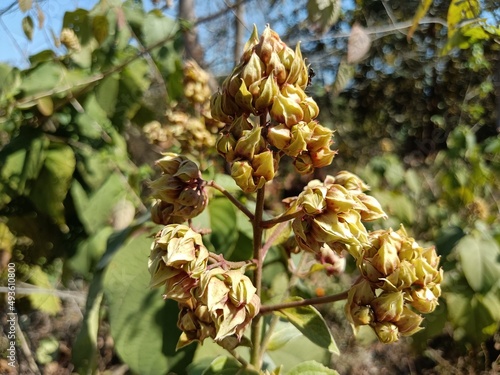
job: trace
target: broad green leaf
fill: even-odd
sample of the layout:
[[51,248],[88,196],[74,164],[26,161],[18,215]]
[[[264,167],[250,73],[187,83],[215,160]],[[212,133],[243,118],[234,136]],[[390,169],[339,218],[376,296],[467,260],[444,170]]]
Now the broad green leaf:
[[276,246],[282,244],[287,241],[290,236],[292,232],[291,221],[287,221],[289,222],[280,223],[269,229],[265,231],[265,244],[272,238],[273,239],[271,245]]
[[171,37],[173,38],[178,30],[178,26],[177,22],[173,19],[165,16],[160,10],[153,10],[146,15],[143,26],[142,30],[144,37],[144,41],[146,46],[150,46],[162,40],[166,40]]
[[427,13],[429,9],[433,2],[433,0],[421,0],[413,19],[412,25],[409,30],[407,36],[407,40],[409,41],[418,27],[420,21]]
[[112,117],[115,112],[116,104],[117,106],[119,83],[119,76],[117,73],[109,76],[99,83],[95,91],[96,95],[95,97],[99,105],[106,113],[108,117]]
[[[305,336],[314,343],[323,348],[335,354],[339,354],[339,350],[331,333],[325,321],[320,313],[313,306],[300,306],[302,307],[288,308],[275,312],[276,315],[286,318],[288,320]],[[292,297],[286,301],[294,301],[303,300],[300,297]]]
[[63,202],[69,190],[76,162],[73,151],[70,146],[54,144],[47,150],[44,164],[39,176],[36,180],[30,193],[30,197],[37,209],[51,217],[59,226],[65,225],[65,212]]
[[2,85],[0,85],[0,105],[4,106],[4,101],[12,98],[18,93],[18,89],[21,83],[21,79],[19,70],[13,67],[6,64],[0,63],[0,82],[2,82]]
[[98,15],[93,17],[92,22],[92,28],[93,34],[95,38],[98,42],[101,45],[108,36],[109,32],[109,26],[108,19],[103,15]]
[[[491,325],[497,326],[498,321],[494,319],[487,304],[488,301],[484,301],[484,297],[480,294],[476,293],[461,294],[448,292],[444,296],[447,302],[450,320],[456,328],[462,328],[469,340],[476,344],[479,344],[491,335]],[[456,330],[457,334],[460,334],[460,331]]]
[[293,325],[286,323],[282,321],[279,321],[276,326],[272,334],[267,346],[267,351],[275,351],[281,348],[290,341],[298,337],[302,336],[302,333]]
[[69,259],[68,263],[72,270],[82,275],[91,276],[95,266],[106,250],[108,239],[113,232],[113,228],[109,226],[105,226],[95,233],[90,235],[90,237],[81,242],[77,247],[76,254]]
[[210,215],[210,226],[212,230],[210,237],[210,241],[213,245],[217,253],[222,253],[226,259],[230,259],[235,249],[236,242],[238,238],[237,221],[236,211],[232,203],[228,200],[224,198],[216,198],[211,200],[208,206],[208,210]]
[[294,367],[288,372],[285,374],[290,375],[338,375],[338,372],[327,367],[315,361],[308,361],[298,365]]
[[202,373],[202,375],[235,375],[241,368],[241,364],[233,358],[219,356],[213,360],[210,364]]
[[96,232],[108,224],[113,214],[113,209],[120,200],[125,197],[126,193],[123,185],[124,183],[123,179],[118,174],[112,174],[98,190],[94,192],[91,196],[86,198],[83,194],[84,193],[78,183],[74,182],[74,186],[72,189],[72,195],[75,201],[75,205],[80,219],[89,234]]
[[79,39],[82,46],[83,47],[93,39],[92,25],[89,16],[89,11],[85,9],[79,8],[72,12],[66,12],[63,19],[63,28],[69,28],[74,30],[78,30],[77,35]]
[[106,269],[104,279],[104,293],[109,306],[109,319],[111,331],[117,353],[133,372],[143,375],[162,375],[169,372],[182,372],[192,359],[195,347],[191,345],[182,350],[175,351],[177,342],[180,332],[176,326],[178,311],[177,304],[173,301],[164,301],[162,297],[163,291],[158,289],[152,290],[148,288],[150,277],[147,267],[147,261],[152,240],[148,231],[132,238],[116,253]]
[[27,16],[23,18],[22,23],[22,28],[25,35],[28,39],[28,40],[32,41],[33,37],[34,24],[33,20],[31,16]]
[[[8,194],[11,198],[19,195],[28,194],[32,181],[37,178],[44,164],[49,140],[37,130],[27,128],[23,128],[18,136],[12,139],[0,152],[0,189],[0,194]],[[0,197],[1,201],[5,201],[4,197]]]
[[[60,85],[65,74],[66,70],[62,65],[54,61],[50,61],[39,65],[32,69],[23,79],[20,88],[24,93],[25,96],[29,96],[35,94],[43,94],[51,91]],[[37,103],[34,101],[33,105]]]
[[456,248],[460,258],[460,262],[465,277],[471,288],[477,292],[487,292],[497,282],[500,277],[500,264],[498,260],[500,253],[499,247],[493,238],[484,236],[467,235],[459,241]]
[[56,315],[61,309],[61,302],[59,298],[51,292],[54,288],[49,279],[48,275],[38,266],[32,265],[30,268],[28,282],[40,288],[42,292],[38,293],[33,292],[27,295],[27,296],[34,308],[44,312],[50,315]]
[[451,252],[457,243],[461,238],[465,236],[463,229],[457,226],[452,226],[450,227],[442,228],[436,237],[435,242],[438,254],[446,258]]

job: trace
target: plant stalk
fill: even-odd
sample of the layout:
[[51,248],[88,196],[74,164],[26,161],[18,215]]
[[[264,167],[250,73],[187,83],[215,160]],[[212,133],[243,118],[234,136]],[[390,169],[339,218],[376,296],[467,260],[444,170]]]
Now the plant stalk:
[[289,308],[304,306],[324,304],[338,301],[342,300],[347,299],[348,295],[348,291],[345,291],[338,294],[332,295],[301,300],[297,301],[293,301],[276,304],[275,305],[261,306],[260,311],[261,315],[267,314],[272,312]]

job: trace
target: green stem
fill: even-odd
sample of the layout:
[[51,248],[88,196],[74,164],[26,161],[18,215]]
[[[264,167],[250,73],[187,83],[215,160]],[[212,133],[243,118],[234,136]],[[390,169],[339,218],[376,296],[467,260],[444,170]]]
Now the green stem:
[[225,189],[214,181],[213,180],[206,183],[207,186],[212,187],[220,192],[225,196],[241,211],[252,221],[254,220],[254,213],[253,215],[247,207],[246,207],[237,199]]
[[262,315],[270,313],[274,311],[290,308],[304,306],[316,305],[334,302],[342,300],[347,299],[348,295],[348,291],[345,291],[338,294],[326,296],[307,299],[297,301],[293,301],[276,304],[275,305],[261,306],[260,310],[260,314]]
[[[265,190],[265,185],[261,188],[257,190],[257,196],[255,214],[253,222],[253,250],[254,258],[257,264],[257,266],[254,272],[254,285],[257,289],[256,292],[259,297],[261,297],[262,282],[262,269],[263,265],[262,252],[261,250],[263,229],[261,226],[264,208]],[[263,320],[259,315],[253,319],[251,329],[251,339],[252,343],[251,356],[251,364],[256,368],[261,368],[260,353],[261,336],[262,334]]]

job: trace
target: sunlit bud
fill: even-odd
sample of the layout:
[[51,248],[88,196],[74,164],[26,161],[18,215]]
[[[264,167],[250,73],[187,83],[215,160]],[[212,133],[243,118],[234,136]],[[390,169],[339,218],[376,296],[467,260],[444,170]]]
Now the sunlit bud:
[[255,24],[254,25],[251,36],[245,44],[244,49],[244,51],[241,60],[244,64],[245,63],[249,60],[252,53],[253,53],[253,49],[259,42],[259,37],[257,28]]
[[256,292],[256,288],[248,277],[241,272],[241,270],[231,270],[226,272],[226,276],[230,281],[230,288],[229,297],[234,305],[237,307],[244,305],[249,304]]
[[305,191],[299,196],[299,203],[303,209],[306,214],[311,215],[316,215],[322,213],[326,209],[327,205],[325,198],[326,194],[326,188],[319,186],[321,187],[311,188],[306,187]]
[[398,328],[400,334],[404,336],[408,336],[413,334],[421,330],[423,328],[419,326],[423,320],[422,316],[412,311],[408,308],[404,306],[403,311],[398,320],[393,322]]
[[312,97],[305,97],[299,104],[303,111],[304,115],[303,121],[308,122],[309,122],[317,117],[319,113],[319,108],[317,104]]
[[262,81],[259,87],[259,91],[257,99],[255,101],[255,110],[259,113],[266,109],[273,103],[274,99],[279,92],[279,88],[275,77],[272,72],[264,81]]
[[374,314],[372,309],[368,306],[364,306],[354,305],[351,309],[350,311],[352,323],[356,326],[363,325],[367,325],[373,322],[374,320]]
[[270,114],[273,120],[280,123],[285,123],[289,128],[296,124],[303,119],[304,115],[303,111],[298,102],[293,99],[287,97],[280,93],[275,98],[271,109]]
[[195,314],[198,320],[205,323],[209,324],[212,323],[212,318],[210,314],[209,310],[207,306],[202,304],[200,304],[196,307],[195,312]]
[[188,304],[192,297],[191,291],[198,285],[198,279],[193,278],[189,276],[186,272],[182,271],[173,277],[167,278],[165,282],[165,297],[176,301],[182,303]]
[[293,164],[296,170],[299,174],[308,174],[313,172],[314,170],[314,166],[311,158],[309,154],[305,153],[300,155],[294,160]]
[[254,156],[252,160],[253,176],[256,177],[263,177],[265,180],[265,182],[269,181],[273,179],[275,174],[275,162],[272,151],[268,150]]
[[200,278],[199,285],[196,291],[196,297],[202,304],[207,306],[209,312],[212,312],[218,309],[222,309],[228,300],[228,295],[230,290],[229,285],[226,284],[224,275],[225,271],[221,268],[214,268],[202,274]]
[[435,310],[435,309],[438,304],[438,297],[434,294],[432,290],[428,288],[421,288],[419,289],[413,289],[411,292],[411,300],[410,304],[417,310],[422,313],[429,313]]
[[319,149],[313,150],[315,151],[310,151],[310,156],[312,161],[315,168],[320,168],[328,166],[332,163],[333,159],[337,153],[337,151],[331,150],[328,146],[327,148],[326,146]]
[[278,52],[282,49],[284,44],[281,40],[278,34],[274,31],[268,26],[267,26],[261,36],[259,43],[255,46],[255,50],[258,55],[263,62],[267,65],[270,61],[273,52]]
[[237,140],[243,136],[243,132],[246,131],[251,130],[255,127],[249,119],[247,115],[243,115],[234,119],[230,126],[230,132],[234,137]]
[[297,84],[300,79],[300,83],[297,85],[303,89],[307,86],[307,78],[305,82],[302,82],[304,77],[302,77],[304,70],[307,76],[307,68],[303,59],[300,48],[300,42],[296,46],[293,60],[290,66],[289,73],[286,82],[293,85]]
[[341,171],[335,175],[335,183],[339,184],[343,186],[348,190],[352,191],[355,195],[371,189],[369,186],[363,182],[363,180],[356,175],[350,172],[346,171]]
[[237,161],[232,164],[231,169],[231,175],[235,181],[238,186],[246,193],[251,193],[256,191],[256,190],[264,185],[265,181],[264,179],[258,181],[257,186],[254,181],[253,176],[253,170],[251,165],[246,161]]
[[149,186],[151,190],[151,196],[158,199],[168,203],[175,203],[180,193],[187,185],[183,182],[171,175],[162,175],[157,179],[150,182]]
[[403,293],[399,292],[390,293],[384,292],[374,299],[371,303],[371,305],[375,314],[376,320],[380,322],[385,321],[393,321],[398,320],[403,311],[404,300],[403,297]]
[[251,56],[249,60],[245,65],[240,75],[247,87],[254,83],[262,78],[262,74],[265,69],[265,67],[263,63],[254,51]]
[[425,259],[421,258],[417,258],[412,261],[412,263],[415,268],[415,272],[418,280],[416,283],[421,286],[425,287],[428,284],[434,281],[435,277],[439,274],[439,270],[436,269],[430,266]]
[[371,285],[367,280],[363,279],[362,280],[353,285],[350,289],[348,293],[348,300],[357,305],[364,306],[368,306],[372,301],[375,297],[375,294]]
[[272,52],[271,58],[268,64],[266,69],[266,73],[269,75],[273,74],[276,78],[277,83],[280,85],[284,83],[287,77],[287,72],[285,67],[281,61],[279,56],[276,52]]
[[312,132],[305,122],[300,122],[296,125],[292,126],[291,131],[291,139],[289,145],[283,150],[287,155],[292,157],[296,157],[303,152],[306,152],[308,148],[307,142],[310,138]]
[[[227,95],[223,95],[222,97],[221,104],[222,111],[226,114],[232,118],[234,118],[241,114],[242,111],[231,96]],[[239,85],[238,88],[239,90]]]
[[223,156],[227,162],[231,162],[235,159],[235,155],[234,148],[236,145],[236,141],[231,133],[221,133],[218,138],[216,142],[216,146],[217,152]]
[[341,185],[334,184],[329,186],[325,199],[326,199],[328,210],[334,212],[344,212],[350,209],[355,209],[359,211],[365,207]]
[[265,145],[265,142],[261,136],[262,127],[257,126],[250,130],[243,131],[242,137],[238,139],[235,148],[235,157],[248,160],[252,160],[255,153],[260,151]]
[[[163,174],[168,175],[173,175],[178,172],[180,167],[183,162],[188,161],[187,157],[173,153],[166,153],[163,157],[155,162],[155,163],[161,170]],[[198,177],[196,172],[193,178]],[[196,170],[196,164],[195,167]]]
[[384,322],[380,323],[376,323],[372,326],[379,340],[383,343],[391,343],[397,341],[399,338],[399,332],[398,328],[395,324],[388,322]]
[[240,110],[250,113],[254,112],[253,104],[253,96],[251,92],[247,89],[247,86],[243,80],[241,80],[241,84],[239,89],[235,96],[235,100],[236,104],[242,109]]
[[405,260],[403,260],[395,271],[386,277],[384,281],[386,282],[382,287],[382,289],[387,290],[402,290],[411,286],[417,279],[415,273],[415,269],[411,263]]
[[271,145],[275,147],[280,150],[284,150],[287,147],[291,140],[291,133],[289,128],[284,124],[280,124],[276,126],[270,127],[267,134],[267,138]]
[[305,217],[300,219],[300,217],[295,219],[292,223],[292,228],[295,235],[295,239],[299,247],[303,250],[309,252],[315,253],[319,253],[321,246],[323,246],[324,242],[319,242],[309,235],[311,226],[312,218]]
[[183,331],[193,331],[197,330],[199,326],[198,324],[198,320],[195,315],[194,312],[187,309],[185,309],[183,313],[179,315],[178,327]]
[[244,67],[244,65],[237,65],[233,70],[229,76],[224,80],[222,87],[224,96],[228,96],[228,95],[234,98],[239,89],[241,85],[241,73]]
[[232,120],[234,118],[225,113],[222,109],[222,100],[223,96],[220,92],[216,92],[218,93],[213,94],[210,100],[211,115],[214,120],[220,121],[224,123],[230,123]]
[[333,131],[323,126],[316,121],[312,121],[307,124],[312,130],[312,134],[309,142],[308,143],[308,147],[309,151],[317,151],[324,148],[329,148],[332,142]]
[[436,247],[430,247],[422,250],[422,256],[427,262],[431,267],[436,268],[439,266],[440,258],[437,254],[435,248]]
[[375,255],[371,260],[371,264],[381,273],[385,276],[389,275],[396,270],[400,263],[396,247],[392,244],[388,242],[384,242],[381,246],[378,251]]
[[174,214],[174,205],[168,203],[158,199],[153,204],[151,211],[151,219],[154,223],[159,224],[167,225],[168,224],[180,224],[186,220],[184,217]]
[[364,259],[360,266],[360,270],[362,274],[366,279],[375,284],[378,284],[384,277],[384,275],[375,268],[372,264],[370,259]]
[[363,221],[372,221],[377,219],[382,218],[386,219],[387,217],[386,213],[383,210],[380,204],[376,198],[362,193],[356,196],[363,204],[366,207],[360,211],[361,215]]
[[60,35],[60,43],[66,47],[67,49],[72,50],[77,52],[81,50],[81,45],[78,38],[75,33],[73,29],[69,28],[63,28]]

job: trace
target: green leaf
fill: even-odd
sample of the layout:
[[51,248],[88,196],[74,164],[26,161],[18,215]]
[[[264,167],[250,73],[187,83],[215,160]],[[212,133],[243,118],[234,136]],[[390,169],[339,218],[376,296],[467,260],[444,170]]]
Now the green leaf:
[[500,277],[500,264],[497,257],[500,255],[500,250],[494,239],[490,237],[474,235],[467,235],[461,239],[457,245],[456,249],[460,257],[460,262],[465,277],[471,288],[477,292],[487,292],[497,282]]
[[173,301],[164,301],[162,297],[163,290],[150,290],[148,286],[150,277],[147,267],[147,261],[152,240],[149,232],[145,232],[132,238],[116,253],[106,269],[104,279],[104,293],[109,305],[109,319],[111,331],[117,353],[130,368],[132,372],[144,375],[162,375],[169,372],[182,372],[191,361],[196,347],[192,345],[176,352],[175,349],[180,332],[176,325],[178,312],[177,304]]
[[308,361],[295,366],[290,371],[285,374],[289,375],[338,375],[337,371],[330,369],[319,363],[315,361]]
[[143,26],[142,33],[143,31],[145,45],[148,47],[162,40],[172,37],[173,38],[178,30],[178,23],[174,19],[167,17],[159,10],[153,10],[147,14],[144,21]]
[[451,227],[442,228],[436,237],[435,242],[438,254],[445,258],[449,255],[455,246],[461,238],[465,236],[464,232],[461,227],[455,226],[449,226]]
[[31,16],[27,16],[23,18],[22,23],[22,28],[25,35],[31,42],[33,38],[34,23],[33,20]]
[[429,9],[433,2],[433,0],[421,0],[421,1],[413,19],[412,25],[409,30],[407,36],[407,40],[409,41],[418,27],[420,21],[427,13]]
[[94,17],[93,16],[92,24],[92,28],[93,34],[95,38],[99,44],[102,44],[107,37],[108,37],[109,31],[109,24],[107,19],[106,16],[102,15],[98,15]]
[[225,357],[221,356],[214,359],[210,364],[202,373],[202,375],[235,375],[241,368],[241,364],[233,358]]
[[108,117],[112,117],[115,112],[115,110],[118,98],[119,82],[120,77],[117,73],[109,76],[104,79],[97,87],[95,91],[96,95],[95,97],[99,105],[106,113]]
[[226,259],[230,259],[235,249],[236,242],[238,238],[237,221],[236,211],[232,203],[228,200],[224,198],[216,198],[211,200],[208,206],[208,210],[210,215],[210,226],[212,230],[210,237],[210,241],[213,245],[217,253],[222,253]]
[[[22,90],[26,96],[47,92],[56,88],[60,85],[67,70],[61,65],[53,61],[43,63],[37,66],[33,69],[24,77],[20,86],[20,90]],[[37,104],[34,101],[32,105]]]
[[49,279],[47,274],[38,266],[32,265],[30,269],[28,282],[44,290],[49,291],[48,293],[29,293],[27,296],[34,308],[44,312],[50,315],[56,315],[61,309],[61,300],[54,294],[49,293],[54,288]]
[[4,104],[4,101],[11,99],[18,93],[18,89],[21,83],[20,73],[18,69],[13,67],[6,64],[0,63],[0,82],[2,82],[2,85],[0,85],[0,104],[3,108]]
[[267,348],[268,351],[275,351],[282,348],[286,344],[290,341],[303,335],[301,333],[295,326],[279,321],[268,343]]
[[75,156],[71,147],[59,144],[54,144],[47,150],[45,161],[41,171],[31,190],[30,197],[37,209],[51,217],[59,226],[65,226],[64,207],[63,202],[69,189],[76,163]]
[[[319,312],[313,306],[300,306],[302,307],[288,308],[275,312],[276,315],[283,317],[290,321],[305,336],[312,342],[334,354],[339,354],[339,350],[331,333],[325,321]],[[292,297],[286,301],[298,301],[303,299],[300,297]]]

